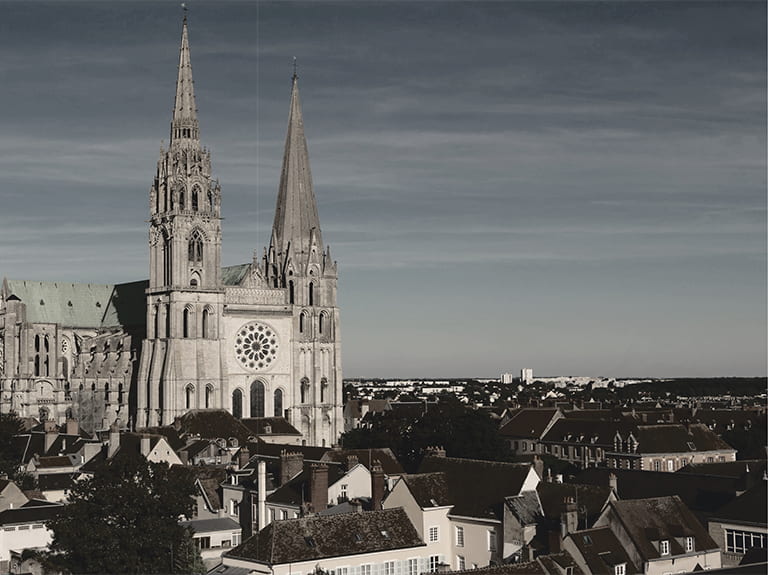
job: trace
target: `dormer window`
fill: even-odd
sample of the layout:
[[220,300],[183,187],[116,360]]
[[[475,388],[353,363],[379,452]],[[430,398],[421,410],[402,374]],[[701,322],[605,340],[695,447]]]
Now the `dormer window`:
[[660,543],[660,553],[663,557],[670,554],[670,548],[669,541],[667,540],[661,540]]
[[695,550],[694,539],[694,538],[689,536],[685,538],[685,551],[687,552],[691,552]]
[[626,563],[622,563],[614,566],[614,575],[626,575]]

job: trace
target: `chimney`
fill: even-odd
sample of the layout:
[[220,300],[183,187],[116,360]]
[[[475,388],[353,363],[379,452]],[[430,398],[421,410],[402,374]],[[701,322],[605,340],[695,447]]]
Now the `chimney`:
[[266,493],[266,462],[260,459],[257,464],[257,487],[258,491],[257,496],[257,511],[258,515],[257,520],[258,530],[261,531],[266,525],[266,507],[265,503]]
[[303,470],[303,454],[295,452],[288,452],[282,449],[280,457],[280,485],[283,485],[298,474]]
[[270,423],[267,423],[264,425],[263,432],[266,435],[271,435],[272,433],[272,427]]
[[357,455],[347,455],[346,459],[347,461],[346,467],[347,471],[351,470],[353,468],[357,465],[358,465],[358,459]]
[[564,509],[561,515],[561,540],[564,540],[566,536],[578,530],[578,515],[577,506],[573,497],[566,497],[564,501]]
[[608,478],[609,488],[613,490],[616,495],[618,495],[618,484],[617,477],[615,473],[610,473]]
[[250,454],[247,445],[243,445],[240,449],[239,453],[238,466],[240,470],[247,466],[250,460]]
[[181,461],[182,465],[189,465],[189,455],[188,451],[184,450],[181,450],[177,452],[177,454]]
[[66,435],[79,435],[79,425],[77,420],[73,419],[67,419],[66,424]]
[[310,487],[310,499],[312,511],[316,513],[327,509],[328,503],[328,468],[326,464],[314,464],[311,466]]
[[150,452],[151,438],[147,435],[141,435],[141,453],[144,457],[148,457]]
[[551,468],[547,468],[546,482],[549,483],[553,483],[553,479],[552,472]]
[[544,480],[544,462],[538,455],[534,455],[533,463],[533,467],[538,476],[540,480]]
[[109,430],[108,451],[107,457],[112,458],[117,451],[119,447],[120,443],[120,434],[119,429],[116,422],[111,425]]
[[374,460],[371,470],[371,475],[372,487],[371,491],[372,495],[372,510],[377,511],[382,509],[382,502],[384,497],[385,487],[385,476],[379,460]]
[[44,438],[44,453],[46,454],[52,446],[56,439],[58,435],[58,433],[55,422],[52,420],[46,420],[44,423],[44,429],[45,433]]

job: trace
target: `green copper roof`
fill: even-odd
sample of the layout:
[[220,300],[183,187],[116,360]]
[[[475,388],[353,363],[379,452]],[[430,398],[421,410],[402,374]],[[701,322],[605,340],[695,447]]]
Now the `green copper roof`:
[[239,286],[250,270],[251,264],[239,264],[239,265],[223,267],[221,276],[223,285],[228,286]]

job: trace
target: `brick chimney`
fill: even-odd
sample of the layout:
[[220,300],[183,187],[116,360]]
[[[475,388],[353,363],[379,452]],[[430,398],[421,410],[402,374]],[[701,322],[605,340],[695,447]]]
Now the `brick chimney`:
[[140,441],[141,449],[141,453],[144,457],[148,457],[150,451],[151,443],[151,439],[149,435],[142,435]]
[[569,496],[564,499],[564,508],[561,517],[561,540],[564,539],[568,535],[578,530],[578,510],[574,498]]
[[357,455],[347,455],[346,459],[347,461],[346,467],[347,471],[351,470],[353,468],[357,465],[358,465],[358,459]]
[[283,485],[303,470],[303,454],[296,452],[289,452],[286,450],[282,450],[280,457],[280,485]]
[[371,470],[371,478],[372,486],[371,490],[372,510],[376,511],[382,509],[382,503],[385,492],[385,476],[379,460],[374,460]]
[[238,469],[242,469],[247,466],[250,460],[250,453],[247,445],[243,445],[239,450],[238,459]]
[[328,503],[328,468],[326,464],[314,464],[311,466],[310,485],[310,501],[312,511],[316,513],[327,509]]
[[110,426],[109,430],[108,449],[108,453],[107,455],[109,459],[116,453],[120,445],[120,432],[116,422]]
[[544,462],[538,455],[534,455],[533,463],[533,467],[538,476],[540,480],[544,480]]
[[46,420],[44,423],[44,429],[45,433],[44,438],[44,454],[46,454],[52,446],[58,436],[58,431],[55,422],[52,420]]

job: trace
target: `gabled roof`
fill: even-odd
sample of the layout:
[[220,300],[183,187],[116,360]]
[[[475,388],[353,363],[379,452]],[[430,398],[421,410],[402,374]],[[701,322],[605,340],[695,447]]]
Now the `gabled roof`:
[[423,509],[452,505],[453,501],[450,495],[446,473],[442,472],[435,472],[433,473],[427,473],[403,475],[400,480],[406,485],[417,503]]
[[521,525],[534,525],[538,523],[542,515],[542,506],[536,491],[524,491],[519,495],[507,497],[505,503],[506,509],[517,518]]
[[229,517],[219,517],[221,518],[199,519],[179,522],[181,526],[192,528],[195,534],[227,531],[241,531],[241,525]]
[[315,516],[272,522],[260,532],[224,555],[225,557],[240,558],[275,565],[318,560],[327,558],[425,546],[402,508],[369,512]]
[[386,475],[401,475],[405,472],[402,466],[390,448],[371,448],[367,449],[332,449],[326,452],[323,457],[323,461],[333,461],[346,464],[348,456],[356,456],[359,463],[363,465],[370,470],[374,462],[378,461]]
[[222,284],[225,286],[240,286],[251,269],[251,263],[246,264],[242,264],[223,267],[221,269],[221,274]]
[[201,495],[211,511],[217,511],[223,508],[221,490],[220,486],[227,479],[227,471],[225,467],[221,466],[184,466],[196,477],[196,484]]
[[[287,444],[283,444],[260,442],[256,443],[250,442],[247,445],[251,456],[260,456],[274,458],[279,458],[282,451],[287,451],[293,453],[301,453],[306,461],[319,462],[323,461],[323,456],[331,449],[327,447],[301,446]],[[255,464],[253,461],[252,465],[255,469]]]
[[696,551],[716,550],[717,545],[702,525],[677,496],[613,501],[610,506],[625,528],[644,561],[661,557],[657,544],[660,540],[669,540],[670,548],[672,556],[686,552],[676,538],[694,537]]
[[183,434],[197,435],[205,439],[215,439],[220,438],[227,439],[231,437],[237,438],[240,444],[245,443],[253,433],[230,413],[223,409],[197,409],[189,411],[177,419],[177,425],[180,426],[179,432]]
[[503,515],[503,505],[505,497],[519,493],[531,469],[530,465],[434,456],[425,456],[419,468],[419,473],[445,472],[449,500],[453,504],[452,515],[481,518],[501,519]]
[[596,574],[613,573],[615,565],[626,564],[625,571],[627,575],[642,573],[633,563],[624,546],[608,527],[583,530],[572,533],[566,536],[571,539],[584,559],[590,571]]
[[[267,502],[294,506],[298,506],[310,500],[310,478],[311,474],[310,467],[311,464],[305,464],[304,469],[300,473],[277,489],[266,497]],[[331,486],[341,478],[345,473],[341,466],[336,464],[330,464],[328,467],[328,485]]]
[[617,432],[627,436],[634,428],[634,424],[624,421],[609,421],[585,419],[572,419],[564,418],[556,421],[541,439],[543,442],[591,444],[607,447],[612,447]]
[[611,492],[610,487],[585,484],[540,482],[536,488],[543,511],[544,516],[551,521],[559,522],[563,507],[563,503],[566,498],[573,498],[579,507],[585,507],[587,514],[587,524],[592,525],[602,511],[608,501]]
[[562,553],[551,554],[537,557],[537,559],[548,573],[552,575],[564,573],[567,567],[571,567],[573,575],[585,575],[581,569],[570,554],[566,552],[560,552]]
[[508,421],[500,428],[499,433],[501,436],[509,438],[515,437],[520,438],[539,439],[555,417],[560,415],[559,410],[550,408],[541,409],[535,408],[526,408],[520,410]]

